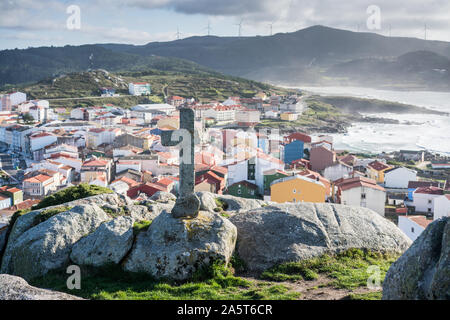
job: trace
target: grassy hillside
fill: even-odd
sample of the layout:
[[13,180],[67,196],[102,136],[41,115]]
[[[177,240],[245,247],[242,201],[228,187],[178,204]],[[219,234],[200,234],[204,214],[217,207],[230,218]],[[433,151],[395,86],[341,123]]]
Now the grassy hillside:
[[89,299],[110,300],[176,300],[180,299],[199,300],[209,299],[214,300],[285,300],[306,299],[310,300],[323,299],[362,299],[377,300],[381,299],[381,290],[377,288],[369,288],[367,284],[370,276],[369,266],[379,266],[381,284],[390,265],[396,260],[398,256],[373,252],[368,252],[357,249],[351,249],[338,255],[325,255],[313,259],[283,264],[272,268],[259,275],[249,275],[244,264],[236,257],[232,258],[232,269],[216,263],[212,268],[200,269],[191,281],[185,282],[175,282],[153,279],[147,274],[124,272],[117,266],[95,269],[88,267],[82,267],[83,280],[81,290],[68,290],[66,285],[67,277],[65,270],[53,271],[45,276],[31,281],[31,285],[62,291]]
[[[69,107],[111,104],[124,107],[128,107],[141,103],[159,103],[164,102],[166,96],[177,95],[189,98],[191,97],[203,102],[214,100],[224,100],[231,96],[251,97],[262,90],[268,94],[275,93],[285,94],[290,91],[258,82],[230,76],[226,76],[216,72],[199,71],[195,72],[167,71],[154,70],[150,69],[145,71],[130,71],[119,73],[111,73],[104,70],[97,70],[75,73],[48,79],[29,85],[15,86],[15,90],[25,91],[30,99],[48,99],[53,107]],[[149,82],[152,88],[152,95],[148,97],[141,97],[129,96],[128,87],[129,82]],[[101,97],[100,87],[112,87],[116,89],[116,93],[122,95],[119,97]]]
[[387,113],[410,114],[433,114],[444,115],[445,113],[438,111],[416,106],[394,102],[392,102],[374,99],[367,99],[351,97],[333,96],[314,96],[314,98],[324,103],[333,105],[334,106],[343,112],[352,114],[357,113]]
[[[291,33],[279,33],[272,36],[240,37],[218,37],[214,36],[194,37],[168,42],[153,42],[142,46],[114,44],[32,48],[0,51],[0,86],[10,84],[29,83],[67,73],[85,71],[89,69],[105,69],[115,72],[148,70],[148,69],[194,73],[210,72],[209,68],[215,71],[246,78],[288,84],[321,84],[325,85],[361,83],[360,78],[366,83],[375,86],[386,86],[386,79],[390,79],[389,86],[449,90],[448,83],[449,72],[447,67],[450,56],[450,43],[441,41],[426,41],[414,38],[386,37],[374,33],[354,32],[319,26],[315,26]],[[385,61],[393,57],[398,57],[394,66]],[[428,53],[416,53],[425,49]]]
[[0,51],[0,86],[5,86],[10,87],[22,83],[31,83],[48,78],[75,72],[80,72],[92,69],[104,69],[114,71],[132,70],[136,71],[149,69],[195,73],[210,72],[207,68],[192,62],[176,58],[153,56],[155,55],[144,56],[122,52],[115,52],[104,48],[98,45],[85,45],[81,46],[47,47],[7,50]]

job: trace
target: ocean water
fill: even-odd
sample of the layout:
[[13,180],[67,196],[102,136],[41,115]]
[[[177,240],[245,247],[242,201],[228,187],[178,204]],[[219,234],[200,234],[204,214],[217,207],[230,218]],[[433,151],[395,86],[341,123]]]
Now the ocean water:
[[[347,134],[333,134],[335,148],[361,152],[386,152],[395,151],[400,149],[423,150],[450,155],[450,116],[442,116],[422,114],[406,114],[379,113],[375,114],[367,114],[368,116],[394,119],[399,120],[400,124],[386,124],[356,123],[349,129]],[[302,87],[301,89],[324,95],[335,95],[384,100],[409,104],[450,113],[450,92],[408,91],[410,92],[381,90],[357,87]]]

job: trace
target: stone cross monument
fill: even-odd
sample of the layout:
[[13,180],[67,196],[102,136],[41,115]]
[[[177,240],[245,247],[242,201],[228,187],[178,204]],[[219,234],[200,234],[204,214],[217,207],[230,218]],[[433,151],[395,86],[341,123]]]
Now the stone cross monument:
[[179,167],[179,176],[180,180],[178,193],[179,193],[176,203],[172,211],[172,215],[177,218],[195,218],[198,214],[200,206],[200,201],[194,192],[195,180],[195,145],[194,110],[187,108],[180,108],[180,129],[173,131],[162,131],[161,136],[162,145],[167,147],[179,145],[180,149],[179,154],[179,158],[180,162]]

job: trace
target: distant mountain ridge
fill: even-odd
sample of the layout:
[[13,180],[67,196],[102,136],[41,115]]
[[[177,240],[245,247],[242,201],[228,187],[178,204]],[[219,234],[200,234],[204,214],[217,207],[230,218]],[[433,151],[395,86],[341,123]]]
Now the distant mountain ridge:
[[[406,66],[422,65],[418,72],[428,72],[429,61],[419,65],[417,59],[438,60],[430,55],[423,56],[413,55],[409,61],[407,54],[422,51],[427,51],[447,59],[450,59],[450,43],[442,41],[426,41],[414,38],[386,37],[373,33],[360,33],[320,26],[314,26],[291,33],[279,33],[272,36],[238,37],[199,36],[168,42],[154,42],[141,46],[121,44],[100,44],[87,46],[56,48],[44,48],[0,51],[0,83],[17,83],[24,80],[12,75],[14,69],[8,69],[7,61],[22,59],[26,61],[20,71],[26,72],[27,68],[36,68],[41,58],[54,72],[70,68],[80,68],[72,71],[84,71],[89,64],[86,51],[94,52],[95,67],[113,71],[126,69],[137,70],[152,66],[151,59],[163,59],[158,57],[169,59],[181,59],[187,65],[190,60],[192,70],[211,69],[221,73],[274,83],[326,84],[327,78],[335,76],[331,81],[337,81],[344,84],[352,82],[352,77],[359,70],[349,70],[351,66],[361,67],[361,59],[399,60]],[[428,76],[417,78],[417,85],[433,87],[438,80]],[[410,71],[400,68],[398,76],[388,80],[396,81],[411,80]],[[446,61],[442,59],[442,63],[437,65],[437,69],[445,69]],[[61,58],[60,51],[65,51],[69,53],[66,59]],[[370,84],[375,86],[383,84],[382,78]],[[56,59],[51,58],[55,54]]]

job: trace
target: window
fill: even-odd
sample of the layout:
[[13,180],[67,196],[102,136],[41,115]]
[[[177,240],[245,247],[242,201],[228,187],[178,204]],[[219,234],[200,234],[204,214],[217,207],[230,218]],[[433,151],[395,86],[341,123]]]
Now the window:
[[296,189],[293,189],[293,193],[295,194],[296,193]]
[[238,189],[238,194],[241,194],[242,193],[241,189]]
[[414,233],[414,227],[411,227],[411,232]]
[[428,200],[428,204],[431,204],[432,202],[432,200]]
[[250,192],[251,195],[254,195],[255,193],[254,189],[253,191],[252,189]]
[[366,199],[366,194],[364,193],[361,194],[361,199]]
[[296,199],[294,197],[293,202],[294,203],[296,203]]

